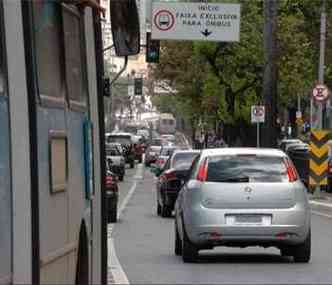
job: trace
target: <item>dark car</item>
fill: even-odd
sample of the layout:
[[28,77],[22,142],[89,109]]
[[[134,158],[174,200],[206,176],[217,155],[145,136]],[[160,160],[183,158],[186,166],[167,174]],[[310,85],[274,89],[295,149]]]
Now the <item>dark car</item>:
[[123,149],[123,154],[125,158],[125,162],[129,164],[131,168],[134,168],[135,164],[135,153],[132,140],[132,135],[128,133],[110,133],[112,134],[107,134],[106,137],[107,143],[120,143]]
[[112,172],[108,170],[107,169],[106,176],[106,181],[105,186],[106,192],[107,206],[107,210],[108,222],[111,223],[116,223],[117,221],[117,214],[118,194],[118,183],[117,185],[118,180],[117,176]]
[[109,169],[118,176],[120,181],[123,181],[125,174],[125,159],[122,153],[119,149],[117,145],[118,144],[110,143],[106,143],[105,147],[106,151],[106,160],[108,164]]
[[174,152],[168,160],[163,170],[155,174],[160,177],[158,177],[157,186],[156,184],[157,192],[157,214],[163,217],[170,217],[174,208],[175,203],[178,194],[183,184],[186,179],[193,161],[200,154],[200,150],[179,150]]
[[178,147],[172,146],[162,146],[161,150],[160,151],[159,155],[156,162],[156,167],[160,169],[163,169],[166,163],[169,158]]

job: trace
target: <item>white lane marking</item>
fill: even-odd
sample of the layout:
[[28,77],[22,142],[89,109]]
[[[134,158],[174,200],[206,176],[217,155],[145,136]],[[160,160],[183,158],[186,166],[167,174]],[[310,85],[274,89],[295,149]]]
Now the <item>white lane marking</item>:
[[325,214],[317,211],[311,211],[312,214],[324,217],[329,218],[331,218],[332,220],[332,215]]
[[114,243],[112,238],[108,238],[108,260],[109,272],[110,270],[113,278],[110,281],[110,278],[108,284],[112,284],[111,282],[115,282],[113,284],[130,284],[128,279],[119,261],[115,251]]
[[[109,224],[108,227],[108,271],[110,272],[108,280],[108,284],[130,284],[128,279],[117,257],[112,236],[112,233],[116,224]],[[117,218],[119,219],[123,211],[126,207],[128,203],[135,191],[137,186],[137,181],[135,181],[130,189],[128,193],[122,202],[118,210]],[[138,166],[134,179],[143,179],[143,166],[142,164]]]
[[135,191],[137,186],[137,182],[135,181],[129,191],[125,198],[123,200],[118,210],[117,217],[117,219],[119,219],[123,211],[127,205],[132,196]]
[[320,206],[329,207],[327,208],[332,208],[332,204],[328,203],[319,202],[315,201],[310,201],[310,204]]

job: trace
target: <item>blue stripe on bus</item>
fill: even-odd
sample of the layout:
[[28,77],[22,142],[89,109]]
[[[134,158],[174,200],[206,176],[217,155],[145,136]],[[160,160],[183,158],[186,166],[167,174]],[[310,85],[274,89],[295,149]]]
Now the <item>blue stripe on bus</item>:
[[0,227],[1,231],[0,238],[0,251],[1,255],[0,262],[0,276],[10,276],[11,272],[11,244],[12,220],[11,216],[12,212],[11,210],[12,204],[11,185],[10,176],[11,178],[10,163],[10,146],[9,123],[8,101],[8,97],[0,96]]

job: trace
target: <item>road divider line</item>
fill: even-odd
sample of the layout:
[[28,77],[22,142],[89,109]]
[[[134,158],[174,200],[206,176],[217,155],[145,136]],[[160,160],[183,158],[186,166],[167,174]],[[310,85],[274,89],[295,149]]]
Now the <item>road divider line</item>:
[[[112,238],[108,238],[108,267],[109,271],[111,271],[113,279],[112,277],[111,281],[109,278],[109,280],[115,284],[121,284],[128,285],[130,284],[128,279],[119,261],[115,250],[114,243]],[[111,284],[113,283],[108,283]]]
[[313,201],[311,199],[310,204],[320,206],[331,208],[332,208],[332,204],[328,203]]
[[[116,224],[109,224],[108,227],[108,271],[109,273],[108,284],[119,284],[130,285],[129,281],[121,265],[115,251],[114,242],[112,236],[113,231]],[[128,193],[122,202],[118,210],[117,219],[119,219],[135,191],[137,186],[137,181],[134,182],[130,189]],[[143,166],[141,163],[138,167],[134,178],[137,177],[137,178],[142,177],[143,179]]]
[[317,211],[311,211],[312,214],[324,217],[329,218],[331,218],[332,220],[332,215],[325,214]]

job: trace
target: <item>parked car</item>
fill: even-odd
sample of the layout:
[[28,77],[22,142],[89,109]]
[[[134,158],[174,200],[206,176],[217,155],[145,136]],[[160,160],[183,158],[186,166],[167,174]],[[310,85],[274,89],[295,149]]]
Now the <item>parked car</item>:
[[106,136],[106,142],[109,143],[120,143],[122,147],[123,151],[123,154],[125,158],[125,162],[129,164],[131,168],[134,168],[135,162],[135,156],[132,139],[132,135],[129,133],[115,132],[117,133],[107,133]]
[[156,168],[161,169],[159,170],[163,169],[168,159],[173,153],[177,148],[174,146],[170,146],[166,145],[168,146],[162,146],[161,150],[160,151],[159,155],[156,162]]
[[200,151],[196,150],[184,150],[180,151],[175,151],[169,159],[166,164],[162,171],[157,171],[156,175],[158,178],[156,185],[157,195],[157,214],[163,217],[170,217],[174,208],[174,206],[178,193],[187,177],[190,168],[194,159],[199,155]]
[[187,180],[178,196],[175,207],[175,255],[182,255],[184,263],[195,261],[200,249],[212,249],[219,246],[245,247],[249,246],[276,247],[280,249],[282,256],[292,256],[295,262],[309,262],[311,253],[310,209],[305,187],[301,181],[291,161],[283,151],[273,149],[238,148],[204,149],[192,166]]
[[145,154],[145,165],[149,167],[152,163],[155,163],[160,152],[161,148],[161,146],[154,145],[147,147]]
[[107,166],[106,179],[106,190],[107,208],[107,212],[108,222],[111,223],[116,223],[117,221],[117,208],[119,191],[118,190],[118,185],[117,183],[118,179],[116,175],[112,172],[110,171],[108,167]]
[[120,181],[123,181],[125,174],[125,159],[121,152],[119,150],[118,145],[110,143],[106,143],[105,147],[106,151],[106,160],[108,164],[110,170],[118,176]]

